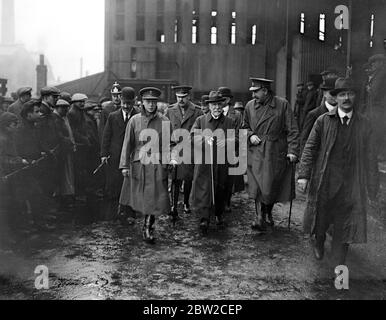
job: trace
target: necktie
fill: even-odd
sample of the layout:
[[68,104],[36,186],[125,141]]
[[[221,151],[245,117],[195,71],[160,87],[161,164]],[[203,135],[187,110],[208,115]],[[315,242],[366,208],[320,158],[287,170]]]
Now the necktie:
[[349,116],[348,118],[348,116],[344,116],[343,119],[343,123],[344,125],[348,125]]
[[128,115],[125,111],[124,113],[124,123],[127,124],[128,120]]

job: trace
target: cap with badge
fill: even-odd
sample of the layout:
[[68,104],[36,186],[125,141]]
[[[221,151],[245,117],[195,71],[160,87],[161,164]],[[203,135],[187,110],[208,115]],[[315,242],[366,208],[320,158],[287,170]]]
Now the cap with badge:
[[183,85],[179,86],[175,86],[171,88],[174,90],[177,97],[185,97],[189,95],[191,90],[192,90],[192,87],[187,85]]
[[160,97],[162,93],[158,88],[152,87],[144,87],[146,88],[142,88],[139,93],[141,96],[143,101],[144,100],[159,100]]
[[44,87],[40,90],[40,94],[43,98],[43,96],[48,96],[52,95],[55,96],[59,96],[60,94],[60,90],[58,88],[54,87]]
[[31,94],[32,90],[32,88],[30,87],[21,87],[23,88],[19,88],[17,91],[17,96],[20,97],[25,94]]
[[261,78],[250,77],[251,82],[252,80],[252,85],[249,89],[249,91],[256,91],[261,89],[264,88],[270,89],[271,84],[275,81],[269,79]]
[[71,103],[80,102],[86,101],[88,99],[87,95],[81,93],[77,93],[73,95],[71,99]]
[[112,85],[111,91],[110,89],[111,94],[121,94],[122,92],[121,86],[116,82]]

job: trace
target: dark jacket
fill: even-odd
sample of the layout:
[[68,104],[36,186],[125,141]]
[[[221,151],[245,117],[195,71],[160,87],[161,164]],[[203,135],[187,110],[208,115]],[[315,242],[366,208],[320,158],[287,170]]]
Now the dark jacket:
[[[276,96],[271,96],[263,105],[259,105],[253,100],[248,102],[245,109],[243,129],[248,129],[248,164],[247,168],[248,180],[248,190],[250,197],[266,204],[272,204],[276,202],[283,202],[288,201],[295,196],[293,190],[295,189],[291,167],[287,159],[287,154],[293,154],[299,157],[299,134],[297,124],[293,116],[292,110],[287,100]],[[253,135],[257,135],[262,141],[259,145],[252,145],[249,138]]]
[[216,130],[223,130],[224,136],[226,140],[226,146],[223,151],[226,156],[227,154],[227,148],[229,143],[235,143],[237,149],[238,137],[238,131],[233,139],[227,136],[227,129],[235,129],[235,124],[232,118],[223,115],[217,120],[213,118],[210,112],[197,118],[191,130],[192,139],[194,141],[196,157],[199,155],[197,149],[201,150],[202,159],[201,160],[201,164],[195,164],[192,192],[192,205],[195,210],[199,211],[203,209],[211,208],[213,196],[216,198],[217,192],[225,192],[229,177],[229,162],[227,158],[225,163],[218,163],[216,154],[221,151],[214,143],[213,148],[213,157],[214,161],[213,166],[213,174],[215,195],[212,194],[211,179],[211,164],[206,164],[204,159],[210,159],[210,148],[204,141],[204,136],[210,133],[195,134],[195,130],[202,130],[209,129],[212,133]]
[[[196,105],[189,101],[184,118],[182,115],[181,109],[178,105],[178,103],[174,104],[168,108],[165,115],[170,121],[172,126],[172,130],[181,129],[186,129],[189,133],[196,120],[199,117],[203,114],[200,107]],[[187,164],[182,164],[177,167],[177,180],[192,180],[193,176],[194,166]],[[192,160],[193,158],[193,151],[192,153]],[[176,143],[179,141],[175,141]],[[193,161],[190,162],[193,163]]]
[[[354,112],[353,116],[351,120],[355,126],[353,140],[355,153],[354,158],[356,159],[355,164],[352,188],[352,195],[351,200],[353,203],[352,211],[348,214],[348,219],[344,223],[344,234],[341,235],[343,243],[359,243],[366,242],[366,219],[367,195],[372,199],[376,197],[379,187],[379,179],[378,166],[372,140],[372,131],[371,126],[368,120],[358,112]],[[311,233],[314,228],[317,215],[328,215],[322,211],[323,206],[320,196],[322,187],[327,183],[326,179],[329,166],[329,156],[336,140],[339,122],[340,120],[336,109],[319,117],[316,121],[309,136],[302,155],[299,171],[299,179],[305,179],[310,180],[306,209],[304,215],[304,232]]]
[[[122,108],[109,114],[104,130],[101,147],[101,157],[105,157],[110,156],[108,163],[105,167],[106,173],[106,193],[112,197],[119,197],[121,190],[123,179],[119,166],[123,143],[125,135],[127,123],[124,122]],[[138,112],[133,108],[129,116],[129,121]]]
[[18,99],[9,106],[7,111],[12,113],[16,115],[21,119],[21,118],[20,114],[23,106],[23,102],[19,99]]
[[318,93],[316,89],[314,88],[311,90],[307,90],[304,108],[304,117],[312,110],[316,108],[317,106],[316,102],[317,102]]

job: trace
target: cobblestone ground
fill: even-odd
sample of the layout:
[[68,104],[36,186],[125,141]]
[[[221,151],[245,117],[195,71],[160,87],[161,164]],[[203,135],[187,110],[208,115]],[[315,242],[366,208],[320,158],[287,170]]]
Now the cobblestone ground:
[[[182,214],[182,220],[174,228],[165,216],[160,218],[157,225],[157,243],[153,246],[142,242],[141,229],[142,220],[132,227],[113,222],[99,222],[83,225],[74,222],[71,215],[62,214],[58,216],[56,231],[29,238],[18,244],[19,249],[14,251],[1,251],[0,256],[0,299],[7,299],[386,299],[386,243],[384,209],[379,211],[372,210],[368,220],[368,244],[353,246],[350,250],[347,263],[350,271],[350,289],[343,292],[334,288],[334,268],[329,258],[329,242],[326,246],[326,257],[322,262],[316,261],[312,254],[309,240],[304,237],[301,230],[301,221],[305,198],[301,195],[293,204],[293,221],[290,232],[287,227],[288,205],[276,205],[274,209],[275,228],[263,236],[249,228],[254,208],[244,192],[233,197],[232,213],[226,215],[228,226],[222,230],[211,229],[206,237],[201,236],[197,229],[198,219],[193,215]],[[40,291],[34,288],[34,268],[39,265],[46,265],[49,269],[49,289]]]

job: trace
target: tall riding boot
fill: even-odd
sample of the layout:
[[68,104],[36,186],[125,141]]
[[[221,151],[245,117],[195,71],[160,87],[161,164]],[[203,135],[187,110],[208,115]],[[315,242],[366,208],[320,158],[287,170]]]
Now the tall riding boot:
[[251,228],[255,230],[257,230],[261,232],[265,232],[266,230],[266,225],[265,218],[263,218],[263,214],[261,208],[258,204],[258,201],[255,201],[255,219],[252,224]]
[[154,235],[154,230],[155,216],[153,215],[146,215],[145,217],[143,229],[143,240],[147,242],[147,243],[154,244],[155,240]]
[[272,212],[274,204],[269,204],[271,205],[265,205],[266,209],[266,213],[268,220],[267,224],[271,227],[275,226],[274,225],[274,221],[272,216]]
[[185,180],[184,183],[184,213],[188,214],[192,212],[191,211],[189,201],[191,191],[192,187],[192,181],[189,181]]

